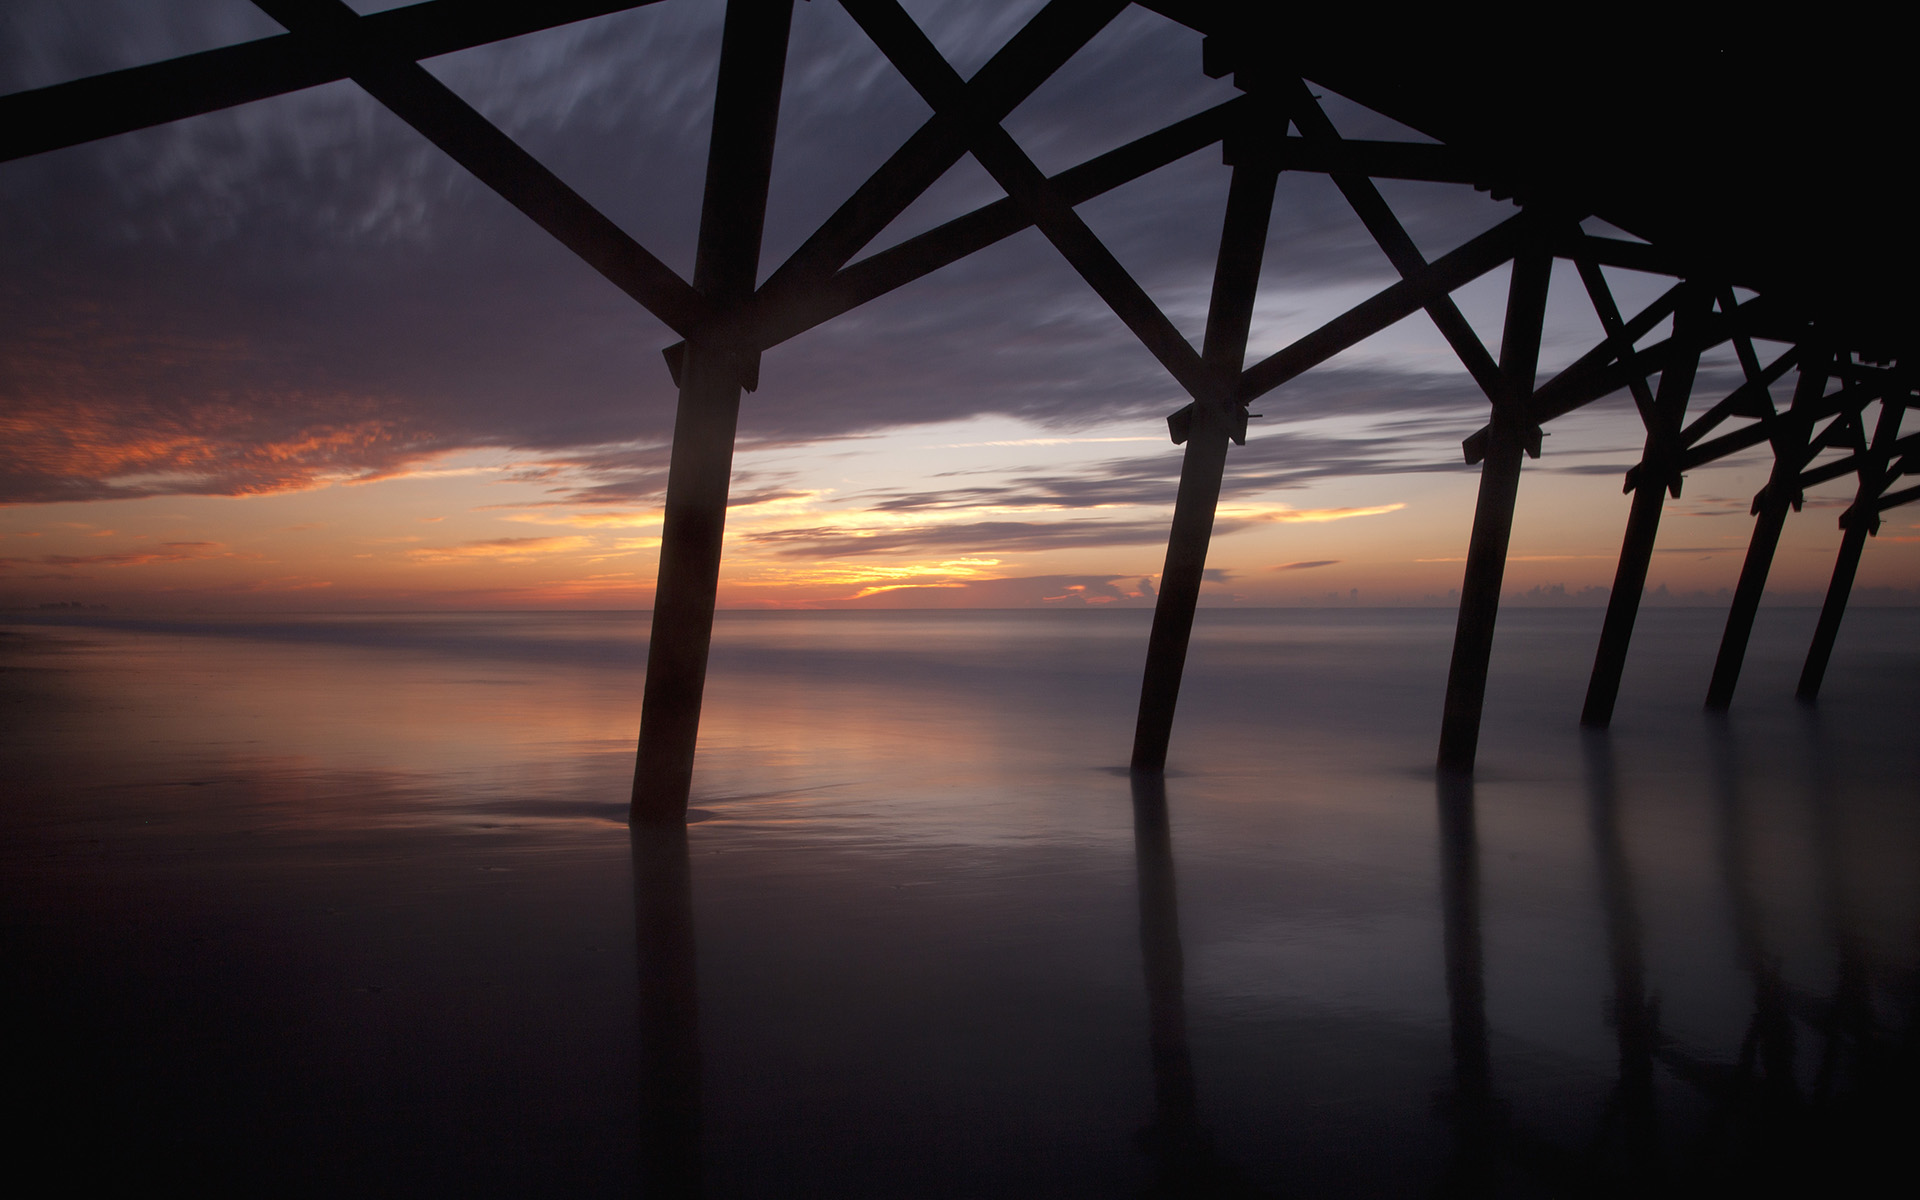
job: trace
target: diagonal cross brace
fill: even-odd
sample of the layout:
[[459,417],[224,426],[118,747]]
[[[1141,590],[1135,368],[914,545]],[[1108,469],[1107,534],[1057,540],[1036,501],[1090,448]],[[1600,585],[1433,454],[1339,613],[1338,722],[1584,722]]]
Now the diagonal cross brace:
[[1388,287],[1244,371],[1238,399],[1243,405],[1278,387],[1367,338],[1427,307],[1434,297],[1447,294],[1511,260],[1519,247],[1529,239],[1533,220],[1523,212],[1435,260],[1424,269]]
[[257,6],[343,63],[354,81],[670,327],[684,335],[713,321],[713,308],[686,282],[422,67],[381,40],[371,18],[358,16],[340,0],[256,0]]
[[[224,47],[0,97],[0,161],[7,161],[286,94],[346,78],[351,70],[332,48],[298,31]],[[416,61],[656,2],[649,0],[426,0],[420,3],[367,15],[360,27],[369,42],[381,45],[389,55]]]
[[[1334,182],[1402,279],[1411,278],[1429,265],[1369,177],[1337,169],[1329,173]],[[1523,411],[1527,398],[1509,395],[1497,364],[1448,295],[1440,295],[1425,305],[1428,315],[1497,411]],[[1294,83],[1293,118],[1307,140],[1334,149],[1343,141],[1303,79]],[[1540,452],[1537,438],[1529,438],[1528,454],[1537,458]]]
[[997,183],[1029,213],[1038,228],[1190,395],[1199,398],[1208,393],[1207,376],[1199,355],[1104,246],[997,121],[976,109],[965,83],[895,0],[841,0],[841,4],[937,114],[948,114],[962,123],[969,148]]
[[[1592,258],[1576,257],[1575,264],[1604,332],[1606,343],[1616,361],[1628,362],[1633,354],[1632,341],[1626,337],[1625,325],[1614,297],[1599,266]],[[1651,429],[1656,413],[1655,398],[1645,376],[1636,372],[1631,375],[1628,384],[1644,423]]]
[[[801,292],[797,286],[775,294],[764,284],[757,295],[752,324],[761,350],[770,349],[823,323],[1033,226],[1030,215],[1010,198],[1002,198],[851,264]],[[1127,183],[1221,139],[1246,101],[1235,98],[1053,175],[1049,181],[1069,203],[1078,204]],[[684,342],[664,349],[671,368],[677,373]]]
[[[1920,451],[1920,434],[1910,434],[1890,443],[1882,454],[1877,441],[1864,453],[1856,449],[1854,453],[1802,472],[1799,484],[1804,489],[1868,469],[1891,471],[1887,479],[1901,473],[1892,466],[1894,458]],[[1882,397],[1882,403],[1888,409],[1906,407],[1898,398]]]
[[[967,152],[966,126],[959,113],[936,110],[933,115],[765,280],[758,291],[762,309],[775,311],[799,301],[843,267]],[[996,122],[1011,112],[1126,7],[1125,0],[1051,0],[963,86],[975,113]]]
[[1775,413],[1768,389],[1799,363],[1799,347],[1790,347],[1773,362],[1747,378],[1725,398],[1687,426],[1680,436],[1684,446],[1694,446],[1730,417],[1738,415],[1768,421]]
[[[1670,370],[1662,372],[1660,397],[1656,397],[1644,374],[1633,370],[1627,381],[1647,435],[1641,463],[1657,465],[1663,487],[1676,499],[1681,495],[1682,477],[1674,467],[1682,445],[1678,439],[1697,366],[1697,357],[1684,364],[1687,385],[1677,390],[1669,387]],[[1597,264],[1583,257],[1575,263],[1605,333],[1605,343],[1617,363],[1632,364],[1634,347],[1611,291]],[[1675,330],[1676,334],[1692,314],[1687,305],[1676,297]],[[1631,476],[1622,491],[1635,492],[1637,480]]]
[[[1542,425],[1627,386],[1631,379],[1665,369],[1672,361],[1725,342],[1730,335],[1730,319],[1724,314],[1713,314],[1696,321],[1697,331],[1689,336],[1673,336],[1634,353],[1624,362],[1615,359],[1611,341],[1603,342],[1536,389],[1532,399],[1532,419]],[[1672,312],[1686,291],[1686,284],[1677,284],[1623,326],[1627,341],[1638,340]],[[1490,435],[1486,426],[1463,441],[1468,463],[1479,461]],[[1742,315],[1752,315],[1757,310],[1768,316],[1774,315],[1764,298],[1755,298],[1740,306]],[[1751,385],[1744,385],[1722,405],[1744,404],[1751,395]],[[1685,443],[1708,417],[1703,417],[1680,436]]]

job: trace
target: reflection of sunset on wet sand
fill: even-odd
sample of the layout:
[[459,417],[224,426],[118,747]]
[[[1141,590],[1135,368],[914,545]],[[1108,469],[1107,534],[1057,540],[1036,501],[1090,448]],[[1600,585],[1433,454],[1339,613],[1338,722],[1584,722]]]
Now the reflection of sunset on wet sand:
[[[1911,1003],[1917,833],[1904,784],[1916,765],[1892,704],[1920,630],[1900,611],[1864,611],[1830,695],[1847,722],[1797,710],[1788,698],[1809,612],[1763,612],[1744,707],[1720,724],[1695,709],[1714,613],[1652,611],[1611,743],[1582,738],[1570,722],[1597,613],[1519,612],[1507,628],[1467,839],[1449,827],[1428,766],[1449,613],[1358,611],[1208,613],[1196,633],[1184,739],[1157,799],[1129,783],[1123,763],[1145,611],[723,614],[717,635],[692,823],[682,849],[629,838],[624,817],[645,621],[625,614],[453,614],[14,622],[0,637],[11,795],[3,821],[8,988],[37,1034],[15,1063],[53,1145],[109,1121],[124,1152],[166,1175],[247,1191],[285,1180],[289,1162],[312,1191],[630,1194],[636,1175],[699,1170],[713,1196],[777,1195],[806,1178],[842,1194],[1126,1195],[1171,1177],[1335,1195],[1416,1193],[1473,1160],[1479,1104],[1501,1114],[1494,1138],[1595,1159],[1608,1187],[1667,1177],[1731,1184],[1820,1155],[1876,1152],[1873,1130],[1821,1124],[1821,1114],[1883,1103]],[[1742,1048],[1777,993],[1793,1040],[1750,1062]],[[1477,945],[1480,1009],[1457,986],[1466,944]],[[1619,1104],[1656,1139],[1620,1142],[1606,1113]],[[1458,1031],[1485,1027],[1485,1069],[1459,1057]],[[106,1178],[114,1163],[75,1156],[72,1178]],[[1658,1011],[1653,1042],[1617,1015]]]

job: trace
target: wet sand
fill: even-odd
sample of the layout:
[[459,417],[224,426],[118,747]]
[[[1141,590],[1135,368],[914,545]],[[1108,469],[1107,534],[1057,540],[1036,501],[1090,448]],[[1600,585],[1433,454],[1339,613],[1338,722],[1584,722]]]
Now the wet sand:
[[1817,711],[1789,698],[1812,613],[1765,611],[1732,717],[1701,714],[1715,614],[1649,611],[1611,735],[1582,735],[1574,724],[1599,613],[1519,610],[1503,617],[1478,780],[1468,791],[1437,784],[1430,767],[1452,617],[1439,611],[1204,613],[1163,794],[1123,772],[1145,613],[729,614],[720,625],[695,807],[686,838],[633,842],[621,821],[638,701],[644,622],[604,613],[8,624],[0,640],[7,790],[0,853],[15,1076],[34,1103],[21,1143],[79,1186],[131,1177],[214,1189],[324,1194],[670,1194],[696,1179],[708,1195],[1632,1194],[1782,1181],[1845,1190],[1844,1173],[1900,1160],[1912,1121],[1920,925],[1918,613],[1866,610],[1852,616]]

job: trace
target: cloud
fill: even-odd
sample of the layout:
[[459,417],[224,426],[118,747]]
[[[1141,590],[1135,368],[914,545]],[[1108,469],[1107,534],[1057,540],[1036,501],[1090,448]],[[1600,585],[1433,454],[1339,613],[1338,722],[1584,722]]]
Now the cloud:
[[1286,571],[1305,570],[1338,564],[1341,560],[1304,560],[1279,564],[1271,568],[1272,571]]
[[1405,509],[1405,503],[1397,502],[1383,505],[1334,507],[1315,509],[1294,509],[1290,507],[1260,508],[1237,506],[1223,506],[1218,511],[1219,517],[1232,521],[1284,523],[1324,523],[1361,517],[1390,514]]
[[[1025,473],[977,484],[933,489],[876,491],[862,496],[873,512],[902,514],[983,508],[1038,510],[1066,510],[1130,506],[1171,507],[1181,468],[1181,456],[1174,447],[1164,451],[1102,461],[1051,474]],[[1462,470],[1458,464],[1434,456],[1432,447],[1417,439],[1342,437],[1292,430],[1267,430],[1230,454],[1222,491],[1226,513],[1238,512],[1232,500],[1302,486],[1320,479],[1375,474],[1399,474]],[[1363,508],[1299,510],[1264,508],[1255,520],[1318,521],[1390,511],[1396,506],[1367,506]]]
[[[252,495],[314,487],[323,482],[388,475],[443,451],[446,442],[388,402],[364,396],[238,389],[221,366],[241,353],[229,346],[202,360],[165,336],[88,339],[82,330],[49,331],[24,347],[17,341],[0,377],[0,432],[8,451],[0,466],[0,503],[118,499],[167,494]],[[170,386],[196,393],[190,402],[167,395]]]
[[[828,525],[754,531],[742,535],[744,542],[773,548],[778,555],[790,558],[837,558],[908,551],[949,550],[985,553],[1013,553],[1050,550],[1163,543],[1168,529],[1164,521],[1111,521],[1081,519],[1056,522],[983,521],[868,528]],[[1240,528],[1243,523],[1227,522],[1227,529],[1216,525],[1215,536]]]
[[1638,462],[1612,462],[1608,463],[1579,463],[1563,464],[1547,463],[1536,469],[1548,471],[1553,473],[1583,476],[1624,476],[1626,472],[1634,468]]
[[257,579],[246,581],[234,590],[273,593],[326,590],[334,586],[333,581],[306,576],[293,575]]
[[[127,567],[205,559],[243,557],[226,551],[220,543],[204,541],[163,542],[156,549],[84,555],[52,554],[30,557],[0,558],[0,571],[13,571],[32,566],[49,567],[68,570],[85,567]],[[58,577],[41,575],[35,578]]]
[[506,537],[471,541],[452,546],[407,550],[407,558],[420,562],[437,563],[485,560],[507,563],[526,563],[548,556],[591,549],[594,545],[593,539],[583,536],[552,536],[548,537]]
[[917,608],[1150,607],[1155,594],[1149,582],[1137,576],[1043,575],[989,579],[955,580],[870,587],[842,601],[864,607]]
[[1598,607],[1605,604],[1610,594],[1610,589],[1604,586],[1588,585],[1569,592],[1564,584],[1536,585],[1526,591],[1514,593],[1506,598],[1509,603],[1530,606]]
[[[8,417],[0,502],[37,503],[175,494],[250,495],[391,476],[463,448],[510,448],[538,460],[556,505],[654,504],[663,490],[675,395],[658,353],[675,336],[352,85],[341,83],[10,164],[0,176],[0,408]],[[1178,408],[1187,398],[1041,236],[1031,230],[772,351],[740,417],[743,444],[790,444],[988,414],[1025,419],[1079,440],[1107,422]],[[431,70],[677,270],[691,272],[720,14],[714,6],[672,4],[611,16],[430,61]],[[926,109],[835,5],[798,8],[766,239],[770,270],[926,117]],[[1198,72],[1198,36],[1136,6],[1017,111],[1009,127],[1045,168],[1056,170],[1235,93]],[[1211,149],[1087,204],[1084,214],[1141,283],[1197,339],[1228,172]],[[58,5],[32,10],[0,50],[0,78],[24,88],[271,32],[259,14],[170,13],[165,21],[130,3],[109,20]],[[1306,291],[1382,278],[1383,261],[1327,180],[1289,174],[1276,213],[1264,306],[1299,307]],[[1270,417],[1424,413],[1485,406],[1460,380],[1335,370],[1310,374],[1264,402]],[[1290,451],[1236,453],[1242,491],[1339,473],[1428,468],[1439,456],[1414,429],[1381,429],[1392,449],[1294,439]],[[959,63],[985,59],[1023,12],[946,3],[917,6],[916,16]],[[1506,210],[1465,190],[1423,198],[1403,214],[1422,247],[1442,249]],[[915,209],[881,243],[994,197],[965,165],[944,202]],[[1101,503],[1085,481],[1061,485],[1063,503]],[[1159,466],[1112,487],[1165,483]]]

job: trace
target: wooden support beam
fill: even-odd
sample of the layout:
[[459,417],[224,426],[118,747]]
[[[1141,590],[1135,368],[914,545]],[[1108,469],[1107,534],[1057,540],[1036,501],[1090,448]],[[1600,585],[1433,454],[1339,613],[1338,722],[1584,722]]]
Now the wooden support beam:
[[1762,417],[1753,423],[1732,432],[1687,448],[1682,459],[1682,470],[1687,471],[1765,442],[1779,442],[1783,437],[1791,440],[1796,429],[1801,437],[1807,436],[1812,426],[1822,420],[1860,410],[1874,398],[1869,389],[1840,389],[1816,400],[1804,412],[1796,410]]
[[711,322],[714,313],[703,296],[421,66],[366,37],[363,27],[376,18],[359,16],[341,0],[255,0],[259,8],[348,65],[351,79],[670,327],[685,335]]
[[1483,173],[1455,147],[1433,144],[1354,139],[1327,140],[1316,137],[1291,136],[1275,141],[1283,169],[1292,171],[1459,184],[1478,184]]
[[[1601,635],[1581,715],[1581,725],[1604,729],[1610,722],[1668,491],[1678,494],[1678,434],[1697,370],[1699,351],[1669,365],[1660,378],[1658,393],[1641,406],[1646,428],[1641,470],[1632,491],[1633,499]],[[1683,304],[1676,312],[1676,337],[1684,338],[1699,306]],[[1610,334],[1619,322],[1616,310],[1610,322],[1602,312]],[[1603,281],[1598,282],[1607,308],[1613,307]],[[1635,393],[1646,390],[1644,380]]]
[[1584,233],[1576,228],[1555,242],[1555,253],[1560,257],[1640,272],[1681,278],[1688,274],[1669,251],[1641,242],[1634,242]]
[[1760,420],[1770,418],[1775,411],[1768,388],[1798,364],[1799,347],[1795,346],[1782,353],[1774,362],[1748,378],[1725,398],[1713,406],[1685,428],[1680,435],[1681,444],[1690,447],[1697,444],[1728,418],[1737,416]]
[[1809,702],[1817,699],[1845,611],[1867,537],[1879,529],[1878,503],[1888,481],[1886,469],[1899,441],[1899,430],[1905,406],[1883,400],[1872,441],[1864,454],[1859,454],[1859,481],[1854,502],[1841,517],[1842,542],[1813,639],[1796,688],[1796,697]]
[[1795,697],[1808,703],[1817,699],[1846,608],[1868,534],[1867,523],[1856,521],[1843,526],[1843,538],[1812,642],[1796,687]]
[[[760,349],[770,349],[829,320],[1033,226],[1031,216],[1016,202],[1006,197],[851,264],[809,288],[759,289],[753,324]],[[1220,140],[1247,101],[1235,98],[1063,171],[1048,181],[1068,204],[1080,204]]]
[[[1868,459],[1856,453],[1804,471],[1800,478],[1801,487],[1805,489],[1860,471]],[[1896,440],[1889,458],[1920,450],[1920,434],[1910,434]]]
[[1875,507],[1877,512],[1884,512],[1894,508],[1920,499],[1920,486],[1906,488],[1896,492],[1890,492],[1880,498]]
[[[804,304],[807,294],[830,278],[967,152],[965,113],[935,108],[935,113],[760,286],[760,298],[767,310],[777,312],[792,304]],[[965,84],[966,111],[997,124],[1125,8],[1126,0],[1051,0]]]
[[1437,765],[1444,771],[1470,774],[1475,762],[1491,650],[1521,468],[1534,425],[1528,411],[1536,371],[1552,258],[1542,251],[1530,248],[1514,260],[1501,352],[1502,400],[1495,404],[1461,592],[1461,602],[1448,680]]
[[1203,351],[1205,378],[1211,387],[1195,394],[1173,517],[1148,646],[1131,760],[1133,771],[1156,773],[1163,771],[1229,445],[1244,428],[1245,410],[1236,396],[1278,175],[1273,160],[1245,150],[1233,169],[1215,273]]
[[[690,789],[712,627],[742,378],[741,347],[696,336],[685,355],[671,458],[630,819],[635,824],[682,824]],[[793,0],[727,0],[693,287],[719,312],[737,311],[751,300],[757,271]]]
[[[1685,291],[1677,284],[1632,318],[1625,320],[1619,332],[1608,336],[1597,346],[1537,388],[1529,404],[1537,426],[1630,384],[1664,368],[1664,357],[1655,359],[1652,348],[1621,361],[1615,349],[1621,342],[1629,346],[1672,313]],[[1491,426],[1482,428],[1463,440],[1463,456],[1470,465],[1483,460]]]
[[1804,465],[1810,412],[1818,406],[1827,381],[1829,360],[1824,351],[1803,349],[1801,369],[1793,402],[1787,414],[1789,429],[1776,428],[1774,440],[1775,462],[1768,484],[1756,501],[1756,524],[1735,593],[1708,690],[1706,706],[1709,711],[1724,712],[1730,707],[1754,620],[1788,509],[1798,495],[1798,477]]
[[[1403,280],[1423,272],[1428,264],[1371,180],[1363,175],[1335,170],[1332,179]],[[1425,306],[1430,318],[1490,401],[1501,403],[1503,382],[1499,368],[1447,294],[1432,297]],[[1309,142],[1337,155],[1343,141],[1302,80],[1292,88],[1292,119]],[[1536,441],[1528,451],[1537,457],[1539,449]]]
[[895,0],[840,0],[848,12],[935,112],[962,122],[970,151],[1007,193],[1029,213],[1035,225],[1191,396],[1207,389],[1199,355],[1067,203],[992,115],[976,108],[966,84]]
[[[1599,265],[1590,259],[1576,259],[1575,265],[1603,328],[1605,343],[1615,361],[1628,361],[1633,355],[1633,339],[1628,336],[1625,323]],[[1655,397],[1645,376],[1636,375],[1629,378],[1628,385],[1644,424],[1650,425],[1655,419],[1656,409]]]
[[1522,212],[1437,259],[1425,269],[1390,286],[1244,371],[1238,395],[1244,405],[1427,306],[1437,296],[1445,295],[1506,263],[1531,234],[1532,220]]
[[[1543,425],[1630,385],[1631,381],[1661,371],[1681,357],[1715,347],[1733,336],[1734,325],[1726,313],[1715,313],[1700,321],[1693,336],[1686,339],[1671,337],[1637,352],[1625,361],[1615,359],[1610,338],[1536,389],[1531,406],[1534,423]],[[1683,288],[1677,284],[1659,300],[1625,324],[1629,338],[1638,339],[1671,312]],[[1760,296],[1741,305],[1738,311],[1742,321],[1778,319],[1776,307]],[[1488,431],[1485,427],[1463,441],[1467,462],[1477,462],[1484,452]],[[1753,397],[1751,389],[1736,394],[1743,405]],[[1763,431],[1741,446],[1767,439]]]
[[[211,112],[336,81],[349,76],[353,62],[338,46],[294,32],[0,97],[0,161],[6,161]],[[377,48],[382,56],[415,61],[647,4],[658,0],[545,0],[537,5],[519,0],[430,0],[368,15],[357,27],[356,43]]]

